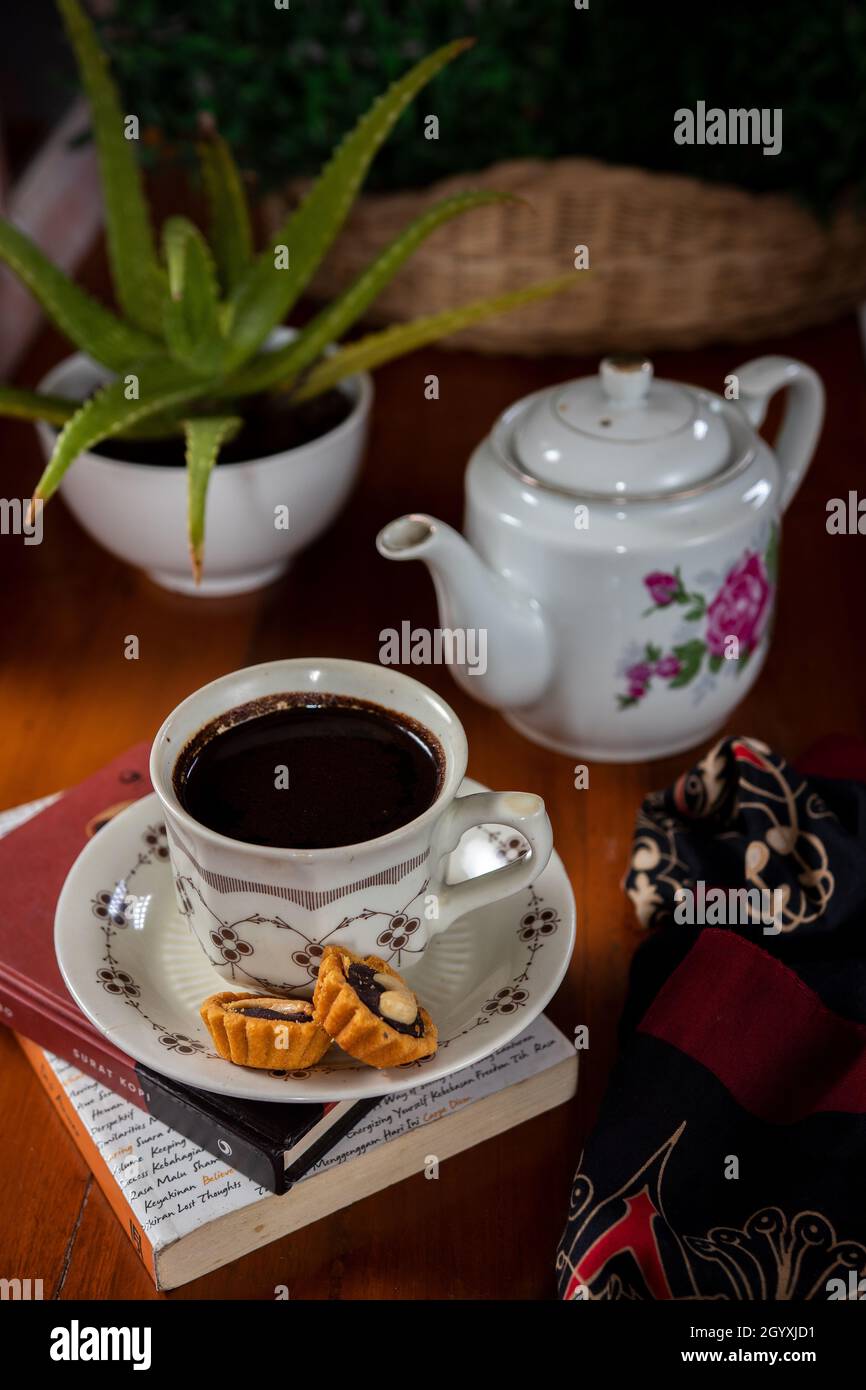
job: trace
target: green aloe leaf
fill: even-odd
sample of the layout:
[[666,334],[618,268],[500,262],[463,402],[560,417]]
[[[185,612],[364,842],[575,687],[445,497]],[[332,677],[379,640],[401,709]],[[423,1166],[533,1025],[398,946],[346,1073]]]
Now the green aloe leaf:
[[[260,347],[274,327],[282,321],[312,276],[343,225],[372,160],[404,110],[420,89],[453,59],[472,45],[472,39],[460,39],[445,45],[418,63],[381,96],[342,142],[298,209],[285,220],[268,248],[259,255],[239,283],[233,297],[229,336],[235,349],[232,365],[239,365]],[[277,268],[276,255],[278,247],[288,248],[289,268]]]
[[188,530],[191,561],[196,584],[200,583],[203,557],[206,497],[209,482],[221,445],[241,428],[242,420],[237,417],[195,417],[184,422],[188,484]]
[[[0,417],[17,418],[33,421],[40,420],[55,426],[63,426],[79,409],[82,402],[50,394],[13,387],[0,386]],[[134,424],[122,430],[122,437],[127,438],[157,440],[182,434],[183,415],[169,411],[165,415],[149,417],[138,425]]]
[[217,280],[213,260],[204,238],[194,224],[184,217],[176,216],[168,219],[163,228],[164,253],[168,269],[169,297],[166,302],[164,321],[166,341],[171,353],[179,362],[204,376],[213,375],[217,370],[226,346],[220,332]]
[[521,201],[510,194],[485,191],[473,191],[459,194],[442,201],[417,218],[393,240],[341,295],[328,305],[286,346],[266,354],[236,375],[229,384],[239,394],[251,394],[271,388],[287,389],[296,377],[319,357],[327,346],[336,341],[356,322],[423,241],[437,228],[453,218],[480,206],[505,201]]
[[233,291],[250,265],[254,253],[248,205],[242,179],[227,144],[216,132],[199,144],[198,153],[209,212],[210,241],[213,248],[222,285],[226,293]]
[[[296,400],[307,399],[329,389],[345,377],[363,370],[371,370],[391,360],[493,315],[510,311],[532,302],[573,287],[578,283],[573,273],[556,279],[480,300],[371,334],[341,348],[332,355],[319,361],[302,382],[296,393]],[[579,277],[582,284],[586,272]]]
[[160,333],[166,281],[159,265],[141,177],[135,154],[135,142],[126,139],[123,114],[115,85],[91,24],[77,0],[58,0],[58,6],[73,47],[90,106],[93,129],[99,159],[105,204],[107,240],[114,284],[119,304],[132,323],[151,333]]
[[63,425],[78,410],[79,402],[56,396],[19,388],[0,386],[0,416],[31,420],[42,420],[53,425]]
[[[156,362],[142,363],[137,371],[107,385],[83,403],[65,425],[58,437],[51,457],[36,487],[34,498],[46,500],[55,492],[68,468],[79,454],[106,439],[138,426],[149,418],[195,400],[204,394],[208,383],[168,359]],[[127,398],[133,389],[136,393],[133,399]]]
[[31,292],[54,323],[75,346],[112,370],[121,370],[127,363],[161,352],[158,342],[126,324],[82,290],[51,262],[28,237],[11,223],[0,220],[0,257]]

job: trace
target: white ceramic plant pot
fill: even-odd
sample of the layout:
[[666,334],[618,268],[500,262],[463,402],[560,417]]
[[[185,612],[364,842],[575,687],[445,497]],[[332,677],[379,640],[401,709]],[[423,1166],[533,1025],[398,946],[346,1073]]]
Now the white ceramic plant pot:
[[[220,464],[214,471],[208,489],[203,577],[197,588],[192,578],[187,533],[187,479],[184,467],[123,461],[85,452],[73,463],[61,485],[60,494],[83,529],[108,552],[143,570],[160,586],[190,595],[223,596],[254,590],[281,576],[297,554],[325,530],[345,502],[356,476],[366,440],[373,397],[372,377],[363,372],[340,383],[353,402],[351,412],[339,426],[310,443],[250,462]],[[105,370],[83,354],[74,354],[50,371],[41,384],[41,390],[81,400],[109,377]],[[41,422],[37,427],[46,457],[51,454],[57,431]],[[276,524],[277,508],[288,508],[288,526]],[[291,335],[285,329],[273,339],[276,346]]]

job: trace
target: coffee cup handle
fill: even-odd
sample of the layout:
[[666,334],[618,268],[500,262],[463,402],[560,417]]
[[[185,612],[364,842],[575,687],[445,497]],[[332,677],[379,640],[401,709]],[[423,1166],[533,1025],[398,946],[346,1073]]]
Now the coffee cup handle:
[[[456,797],[439,821],[432,849],[432,863],[437,866],[427,892],[436,896],[438,916],[427,920],[431,937],[445,930],[459,917],[518,892],[537,880],[547,864],[553,849],[552,827],[542,799],[530,793],[489,791]],[[503,825],[518,831],[530,845],[530,854],[478,876],[452,884],[445,883],[443,876],[436,880],[435,873],[441,873],[444,858],[456,848],[462,836],[471,828],[486,824]]]

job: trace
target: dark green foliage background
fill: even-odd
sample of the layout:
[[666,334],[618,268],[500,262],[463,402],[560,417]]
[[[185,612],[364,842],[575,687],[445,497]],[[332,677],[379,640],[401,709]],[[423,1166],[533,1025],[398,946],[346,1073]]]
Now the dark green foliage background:
[[[866,187],[866,3],[862,0],[790,0],[765,4],[670,4],[591,0],[588,11],[576,11],[571,0],[290,0],[289,11],[263,0],[116,0],[114,16],[101,26],[130,110],[174,142],[193,135],[197,112],[210,109],[245,167],[258,172],[263,188],[318,169],[336,142],[387,83],[424,53],[455,36],[473,33],[480,40],[419,98],[375,163],[371,187],[415,187],[447,173],[481,168],[501,158],[577,154],[735,183],[752,189],[788,189],[823,210],[848,186]],[[673,143],[673,112],[703,99],[712,107],[783,107],[783,151],[773,158],[752,147],[680,147]],[[440,140],[423,139],[423,116],[431,111],[440,118]]]

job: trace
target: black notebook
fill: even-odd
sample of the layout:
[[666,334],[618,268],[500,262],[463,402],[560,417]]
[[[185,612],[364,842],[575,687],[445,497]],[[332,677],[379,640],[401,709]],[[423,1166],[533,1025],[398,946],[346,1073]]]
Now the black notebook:
[[194,1089],[152,1072],[140,1064],[135,1069],[145,1096],[149,1113],[212,1154],[227,1159],[233,1168],[274,1193],[284,1193],[298,1180],[378,1103],[377,1098],[329,1103],[276,1103],[235,1098]]

